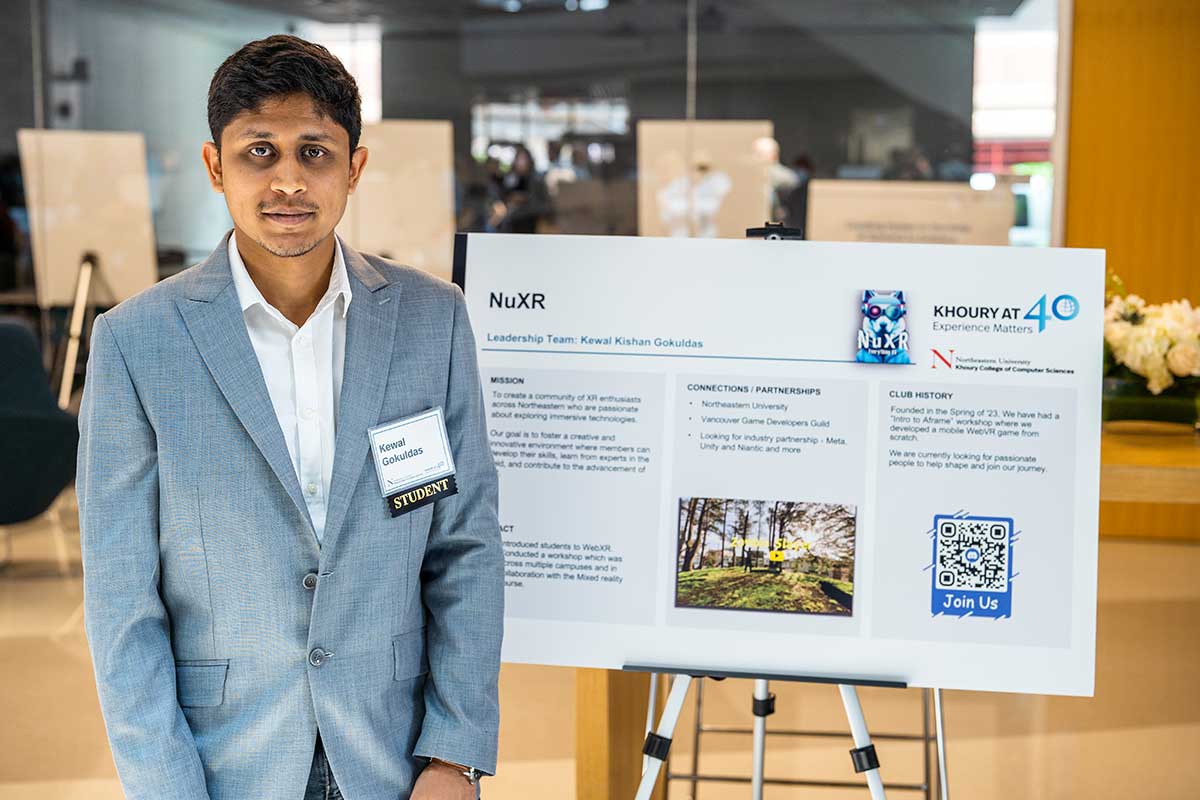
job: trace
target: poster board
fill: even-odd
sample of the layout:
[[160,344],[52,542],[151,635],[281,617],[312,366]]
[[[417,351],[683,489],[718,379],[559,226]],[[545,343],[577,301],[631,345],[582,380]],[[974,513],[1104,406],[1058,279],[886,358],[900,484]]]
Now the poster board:
[[631,180],[593,180],[559,182],[554,200],[555,215],[558,231],[564,234],[600,234],[635,235],[638,228],[635,213],[637,205],[636,182]]
[[867,242],[982,245],[1009,245],[1009,232],[1014,223],[1015,203],[1011,189],[1002,184],[989,191],[978,191],[963,183],[922,181],[813,180],[809,183],[807,239],[818,241]]
[[99,256],[90,292],[91,303],[111,307],[157,282],[157,267],[144,139],[141,133],[24,129],[18,131],[18,147],[30,221],[37,305],[42,308],[72,306],[82,254],[89,251]]
[[773,124],[769,121],[699,121],[657,120],[637,122],[638,195],[639,235],[708,238],[739,238],[744,236],[746,228],[758,225],[769,218],[771,198],[767,164],[756,142],[773,137]]
[[666,671],[704,670],[848,678],[960,689],[1091,695],[1094,671],[1104,255],[1099,251],[946,246],[470,234],[461,240],[460,270],[476,340],[491,442],[500,480],[500,517],[506,557],[506,660],[583,667],[661,666]]
[[360,143],[369,149],[368,161],[356,191],[351,195],[337,232],[352,248],[386,257],[423,270],[446,280],[450,278],[454,230],[454,174],[452,154],[453,125],[447,121],[405,120],[386,120],[363,125]]

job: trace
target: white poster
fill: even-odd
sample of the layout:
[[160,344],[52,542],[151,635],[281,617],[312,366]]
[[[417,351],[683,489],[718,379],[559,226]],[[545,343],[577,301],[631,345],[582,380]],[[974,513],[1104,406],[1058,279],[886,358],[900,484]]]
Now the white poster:
[[773,123],[763,120],[708,120],[702,121],[646,120],[637,122],[638,183],[638,228],[640,235],[709,238],[742,238],[747,228],[757,227],[770,217],[771,210],[770,161],[764,159],[762,143],[773,139]]
[[991,245],[1009,245],[1009,233],[1015,222],[1015,201],[1011,185],[1003,183],[990,190],[977,190],[965,183],[922,181],[813,180],[809,183],[807,239],[818,241]]
[[466,242],[465,289],[477,343],[493,451],[498,465],[507,580],[506,660],[610,668],[628,665],[892,681],[918,686],[1084,695],[1093,691],[1104,258],[1101,251],[605,237],[469,235]]
[[70,306],[74,303],[80,263],[86,252],[98,257],[90,293],[90,303],[109,308],[154,284],[158,278],[144,139],[142,133],[23,129],[18,132],[18,146],[30,220],[37,302],[40,308]]
[[454,231],[454,176],[452,154],[453,125],[447,121],[421,120],[386,120],[363,125],[360,143],[368,149],[368,161],[355,193],[350,196],[338,233],[355,249],[389,258],[449,280],[451,275],[452,246]]

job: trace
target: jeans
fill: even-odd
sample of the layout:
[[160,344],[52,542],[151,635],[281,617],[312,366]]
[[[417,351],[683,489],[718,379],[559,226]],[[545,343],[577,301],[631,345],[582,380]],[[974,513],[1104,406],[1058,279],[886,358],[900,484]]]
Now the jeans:
[[[345,800],[336,783],[321,741],[318,736],[308,783],[305,794],[304,800]],[[477,784],[475,794],[477,799],[481,797],[480,788]]]
[[303,800],[344,800],[343,795],[338,788],[323,748],[322,743],[318,735],[315,749],[313,762],[306,791]]

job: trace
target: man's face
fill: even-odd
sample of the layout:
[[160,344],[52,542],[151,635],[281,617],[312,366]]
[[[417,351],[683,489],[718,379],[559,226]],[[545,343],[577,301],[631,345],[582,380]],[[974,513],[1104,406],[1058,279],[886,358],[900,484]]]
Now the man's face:
[[342,217],[349,194],[355,189],[368,153],[362,146],[350,152],[348,132],[336,122],[320,114],[307,94],[296,94],[267,99],[257,111],[245,111],[235,117],[222,132],[219,152],[212,142],[204,144],[204,157],[213,189],[223,193],[237,230],[274,256],[291,257],[307,254],[331,234]]

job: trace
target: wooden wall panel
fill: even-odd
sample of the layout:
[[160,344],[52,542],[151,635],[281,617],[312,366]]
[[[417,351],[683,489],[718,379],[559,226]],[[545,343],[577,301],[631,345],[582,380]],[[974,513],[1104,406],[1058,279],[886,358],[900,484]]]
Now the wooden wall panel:
[[[1193,0],[1074,0],[1074,20],[1067,175],[1066,242],[1069,246],[1106,248],[1108,267],[1123,279],[1128,289],[1155,302],[1185,297],[1200,303],[1200,131],[1200,2]],[[1101,507],[1101,533],[1105,535],[1200,539],[1196,507],[1106,503]]]
[[1101,534],[1105,536],[1192,540],[1200,541],[1200,509],[1196,505],[1101,502],[1100,525]]
[[1122,277],[1129,289],[1155,302],[1186,296],[1200,302],[1200,127],[1200,3],[1195,0],[1075,0],[1067,178],[1066,239],[1069,246],[1106,248],[1109,267]]
[[[577,669],[576,674],[576,800],[617,800],[634,797],[640,781],[642,766],[642,749],[650,684],[648,674],[596,669]],[[660,773],[653,799],[660,800],[665,796],[665,771]]]

